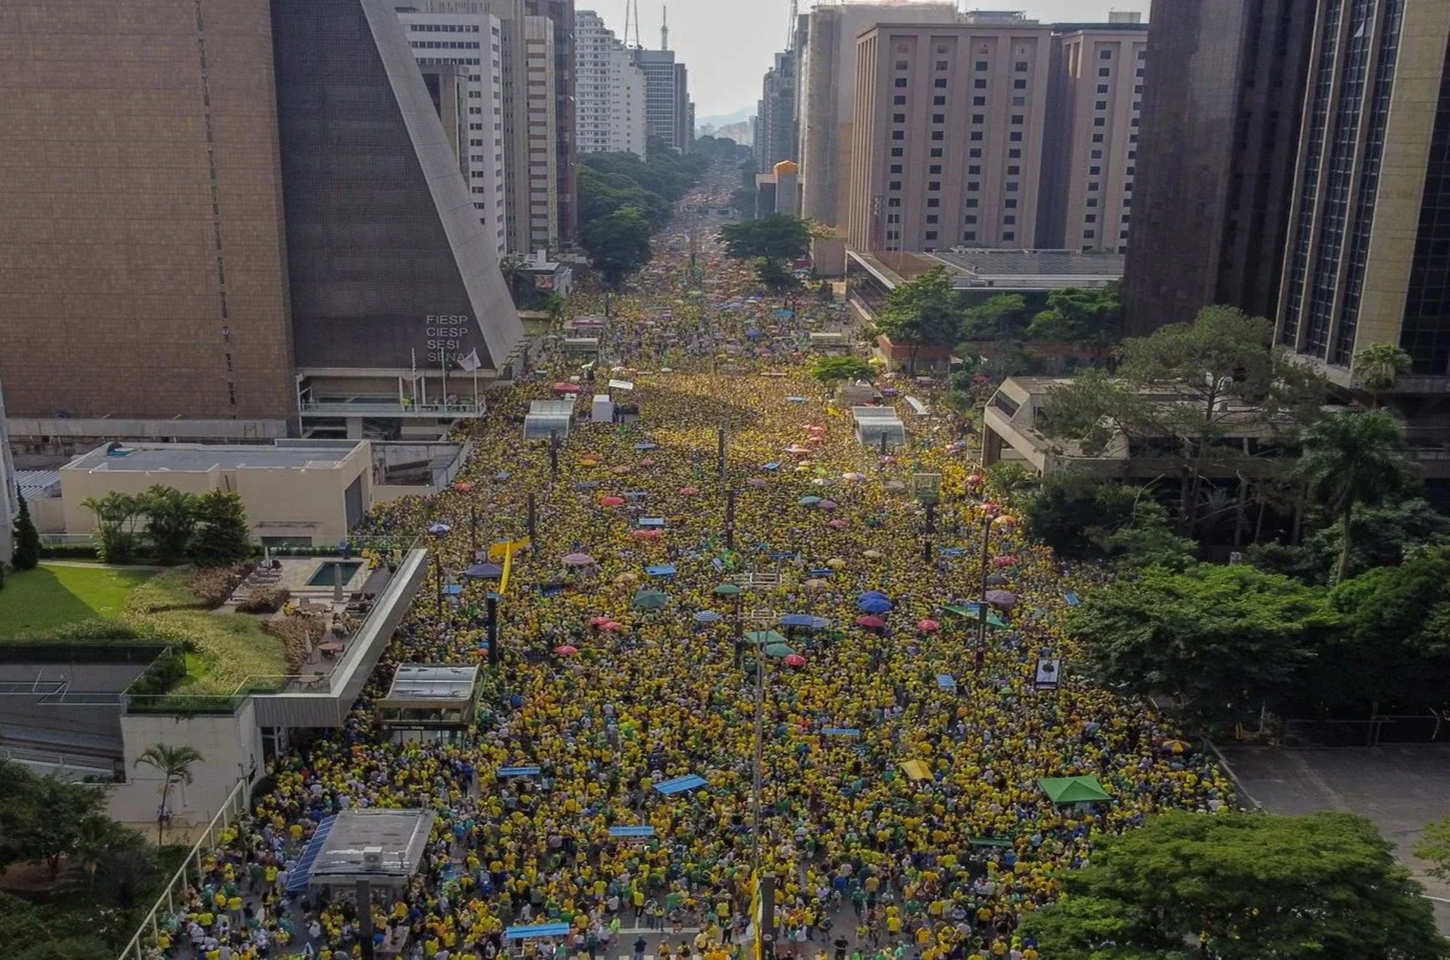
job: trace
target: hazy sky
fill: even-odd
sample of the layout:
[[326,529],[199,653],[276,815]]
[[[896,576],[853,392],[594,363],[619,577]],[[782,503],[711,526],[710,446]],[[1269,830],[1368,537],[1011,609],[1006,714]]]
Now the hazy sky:
[[[772,53],[785,49],[790,0],[638,0],[643,25],[639,35],[645,47],[658,48],[662,3],[668,6],[671,44],[689,68],[691,86],[699,119],[733,113],[748,106],[752,112],[760,94],[761,77],[772,61]],[[1108,10],[1141,10],[1146,18],[1150,0],[964,0],[960,1],[964,9],[1024,9],[1030,17],[1045,21],[1078,21],[1105,20]],[[594,9],[618,35],[623,33],[626,0],[577,0],[579,9]],[[801,11],[811,9],[815,0],[798,0]]]

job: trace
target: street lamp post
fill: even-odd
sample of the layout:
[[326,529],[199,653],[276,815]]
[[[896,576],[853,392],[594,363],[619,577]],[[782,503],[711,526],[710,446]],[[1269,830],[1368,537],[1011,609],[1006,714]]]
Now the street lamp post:
[[997,513],[996,508],[990,504],[983,504],[983,539],[980,569],[979,588],[977,644],[979,651],[985,649],[988,612],[986,598],[990,548],[990,535],[993,523]]

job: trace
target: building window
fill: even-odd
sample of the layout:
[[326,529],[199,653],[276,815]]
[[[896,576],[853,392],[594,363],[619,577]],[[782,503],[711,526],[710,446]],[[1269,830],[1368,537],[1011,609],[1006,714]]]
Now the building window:
[[893,123],[906,123],[906,117],[904,113],[897,113],[893,115]]
[[988,61],[982,61],[980,60],[975,62],[975,69],[979,72],[984,72],[989,69],[989,65]]
[[948,61],[940,60],[935,62],[935,66],[936,70],[941,71],[946,71],[948,68]]
[[974,89],[986,89],[987,85],[987,81],[984,79],[975,79],[974,82]]
[[1010,122],[1015,125],[1021,125],[1024,121],[1024,115],[1017,114],[1011,116]]
[[979,148],[969,148],[969,158],[974,159],[980,159],[982,156],[982,150]]
[[1014,67],[1015,72],[1022,73],[1028,71],[1029,65],[1027,61],[1016,61]]
[[1099,188],[1099,183],[1095,181],[1087,183],[1087,191],[1097,191]]
[[1097,218],[1095,214],[1086,214],[1083,220],[1087,223],[1095,223]]
[[1009,134],[1009,142],[1021,142],[1023,139],[1023,133],[1020,131],[1014,131]]
[[1016,221],[1015,215],[1007,215],[1003,217],[1003,221],[1004,225],[1015,225]]
[[1101,95],[1109,92],[1109,84],[1098,84],[1096,90],[1097,93]]
[[926,240],[937,240],[937,231],[926,231],[924,235]]
[[903,171],[903,164],[891,164],[889,172],[892,174],[901,174]]
[[1094,208],[1099,205],[1097,197],[1091,197],[1086,199],[1086,206],[1090,208]]
[[964,218],[964,223],[968,225],[973,225],[977,224],[978,220],[976,215],[966,215]]
[[926,204],[928,208],[940,208],[940,200],[936,198],[929,198]]
[[1095,101],[1095,110],[1106,110],[1108,105],[1106,101],[1101,101]]
[[888,198],[888,207],[893,208],[897,208],[901,207],[901,198]]
[[895,68],[898,70],[907,70],[909,66],[908,61],[903,60],[899,60],[895,62]]
[[926,216],[926,223],[931,224],[937,224],[939,221],[939,215],[933,214]]
[[977,107],[986,106],[986,98],[981,96],[975,96],[973,99],[973,106]]
[[932,115],[932,123],[940,124],[945,122],[945,118],[944,114],[937,113]]
[[1002,240],[1007,241],[1011,241],[1015,240],[1015,231],[1007,231],[1002,233]]
[[906,105],[907,98],[903,95],[895,95],[893,101],[895,105]]
[[894,81],[894,86],[897,88],[906,88],[908,82],[906,78],[896,78]]
[[891,150],[891,155],[893,158],[904,157],[904,147],[893,147]]
[[976,209],[979,205],[979,201],[975,198],[968,198],[965,202],[965,207],[968,209]]
[[947,86],[947,78],[939,78],[934,81],[934,87],[937,89],[945,89]]
[[892,140],[899,141],[904,140],[905,132],[900,130],[892,131]]
[[888,182],[888,189],[892,191],[901,191],[901,181],[897,180],[893,180]]
[[940,141],[944,140],[944,131],[932,131],[929,138],[933,141]]
[[1024,79],[1014,80],[1014,89],[1023,90],[1027,88],[1027,81]]
[[1011,148],[1008,152],[1009,159],[1021,159],[1021,148]]
[[946,103],[946,97],[942,95],[937,95],[933,97],[933,105],[938,106],[944,106]]
[[1099,77],[1109,77],[1111,73],[1110,67],[1100,67],[1098,73]]
[[978,142],[982,141],[984,136],[982,131],[972,131],[970,134],[970,140],[974,142]]
[[971,242],[976,240],[977,235],[975,231],[963,231],[963,241],[967,242]]
[[1090,166],[1089,171],[1090,175],[1099,175],[1101,172],[1101,166]]
[[985,114],[973,114],[971,120],[972,123],[976,124],[980,124],[985,122]]
[[1100,133],[1094,133],[1092,136],[1092,143],[1101,143],[1105,142],[1104,138],[1104,134]]
[[1106,122],[1104,117],[1095,117],[1093,123],[1095,127],[1104,127]]
[[938,175],[942,173],[942,165],[938,164],[929,165],[929,174]]
[[1020,174],[1020,165],[1009,165],[1007,168],[1007,174],[1010,176],[1015,176]]
[[1105,60],[1110,60],[1112,57],[1112,53],[1111,49],[1104,49],[1100,51],[1100,59]]
[[943,148],[935,147],[930,149],[929,156],[933,158],[939,158],[943,156]]
[[941,189],[941,181],[928,181],[928,190],[934,192],[939,192]]
[[1006,192],[1017,192],[1019,187],[1018,181],[1010,181],[1006,183]]
[[966,186],[967,192],[978,192],[980,189],[980,183],[976,181],[969,181]]
[[974,164],[968,166],[968,174],[973,176],[981,174],[981,165]]
[[1016,209],[1018,205],[1017,199],[1008,198],[1004,200],[1004,207],[1007,209]]

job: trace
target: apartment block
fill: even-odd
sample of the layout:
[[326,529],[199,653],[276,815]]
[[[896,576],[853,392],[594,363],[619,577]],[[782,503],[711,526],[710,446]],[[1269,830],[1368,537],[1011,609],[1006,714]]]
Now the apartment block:
[[693,143],[694,119],[693,106],[688,93],[688,71],[684,64],[676,62],[674,50],[632,49],[633,60],[646,77],[646,118],[648,137],[660,139],[667,147],[686,153]]
[[555,135],[554,142],[558,242],[566,246],[573,243],[577,230],[577,105],[575,68],[577,35],[575,0],[526,0],[527,15],[546,17],[552,23],[553,53]]
[[1051,28],[1012,14],[968,14],[963,22],[938,24],[880,23],[858,36],[847,241],[858,249],[894,251],[935,251],[963,245],[1030,248],[1036,245],[1037,213],[1051,57]]
[[554,24],[546,17],[526,16],[524,22],[527,123],[526,127],[528,204],[528,237],[530,249],[557,249],[559,242],[558,221],[559,205],[554,57]]
[[820,4],[801,18],[805,25],[798,27],[796,111],[799,146],[792,158],[801,164],[803,215],[832,226],[844,225],[849,212],[857,56],[856,37],[876,23],[923,24],[950,24],[957,20],[957,5],[951,2],[907,2],[888,5],[873,3]]
[[647,133],[645,112],[646,82],[644,75],[621,40],[605,26],[603,19],[594,11],[580,10],[576,16],[576,65],[577,135],[579,152],[629,152],[643,158],[646,152]]
[[1300,0],[1155,0],[1152,9],[1141,113],[1143,125],[1134,181],[1132,220],[1123,287],[1125,322],[1130,333],[1143,336],[1163,325],[1190,320],[1204,305],[1225,304],[1272,319],[1277,315],[1283,258],[1298,154],[1300,124],[1316,5]]
[[758,170],[770,170],[781,161],[794,161],[798,144],[795,110],[796,102],[796,57],[794,49],[774,55],[774,65],[764,76],[762,83],[762,97],[757,106],[755,129],[754,151]]
[[1133,14],[1118,22],[1102,24],[1056,24],[1053,29],[1043,173],[1040,191],[1036,245],[1046,248],[1126,253],[1134,196],[1148,30]]
[[1353,354],[1373,343],[1396,343],[1412,356],[1413,372],[1396,386],[1404,392],[1444,393],[1450,377],[1450,260],[1445,243],[1450,234],[1450,5],[1440,0],[1325,0],[1317,5],[1283,270],[1277,325],[1279,342],[1316,362],[1335,383],[1351,386]]
[[397,10],[446,128],[457,129],[461,167],[468,182],[474,208],[495,242],[497,254],[502,257],[508,250],[509,218],[503,112],[502,25],[498,18],[481,11],[425,13],[403,8]]

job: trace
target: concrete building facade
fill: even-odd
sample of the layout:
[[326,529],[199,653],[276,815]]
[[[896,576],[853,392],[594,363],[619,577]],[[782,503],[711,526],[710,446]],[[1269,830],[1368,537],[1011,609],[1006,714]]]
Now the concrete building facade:
[[1052,41],[1052,59],[1045,138],[1045,157],[1040,193],[1036,245],[1045,248],[1073,248],[1126,253],[1135,182],[1147,45],[1148,25],[1128,19],[1121,23],[1055,25]]
[[6,423],[3,389],[0,389],[0,567],[8,566],[14,551],[13,528],[19,509],[19,493]]
[[[457,124],[460,160],[480,220],[495,239],[497,256],[507,254],[509,237],[506,146],[503,127],[502,23],[495,17],[484,12],[422,13],[407,9],[397,11],[409,36],[410,45],[432,91],[440,90],[435,102],[449,131]],[[450,99],[442,95],[452,74],[463,98],[452,97],[457,107],[451,111],[443,109]]]
[[548,18],[552,27],[552,38],[554,119],[555,197],[557,242],[563,246],[573,245],[577,231],[577,96],[576,57],[577,29],[575,0],[526,0],[527,15]]
[[547,17],[525,16],[524,32],[527,120],[525,136],[527,144],[528,226],[529,249],[557,249],[560,241],[559,222],[558,136],[555,92],[554,23]]
[[947,250],[955,246],[1034,247],[1037,224],[1037,201],[1043,153],[1052,28],[1012,15],[968,15],[964,22],[943,24],[875,24],[858,36],[847,230],[848,242],[858,250],[913,251]]
[[629,152],[644,159],[646,153],[647,132],[645,111],[646,83],[644,74],[634,62],[630,52],[594,11],[580,10],[576,16],[576,64],[577,136],[579,152]]
[[676,62],[674,50],[650,50],[641,48],[631,50],[634,62],[644,74],[646,81],[646,120],[648,137],[660,139],[668,148],[687,153],[692,146],[694,125],[693,106],[688,94],[688,71],[684,64]]
[[1130,335],[1145,335],[1166,324],[1190,320],[1204,305],[1227,304],[1273,320],[1277,311],[1315,5],[1294,0],[1155,0],[1152,9],[1142,104],[1143,135],[1138,149],[1128,256],[1123,288],[1125,322]]
[[1351,386],[1353,354],[1373,343],[1396,343],[1411,355],[1414,369],[1396,387],[1407,392],[1443,393],[1450,385],[1450,262],[1444,240],[1450,229],[1450,5],[1434,0],[1392,0],[1386,3],[1330,0],[1318,5],[1284,264],[1277,325],[1279,342],[1316,362],[1335,383]]
[[798,136],[795,112],[796,102],[796,56],[794,50],[774,54],[774,65],[765,74],[762,83],[762,97],[758,103],[755,127],[754,149],[757,169],[764,171],[773,169],[778,162],[795,161],[798,144]]
[[909,2],[888,5],[869,3],[820,4],[802,18],[805,25],[798,29],[797,106],[799,146],[793,158],[802,166],[803,215],[830,226],[844,226],[848,215],[852,133],[856,106],[854,98],[857,65],[856,36],[875,23],[947,24],[957,20],[957,4],[949,2]]

